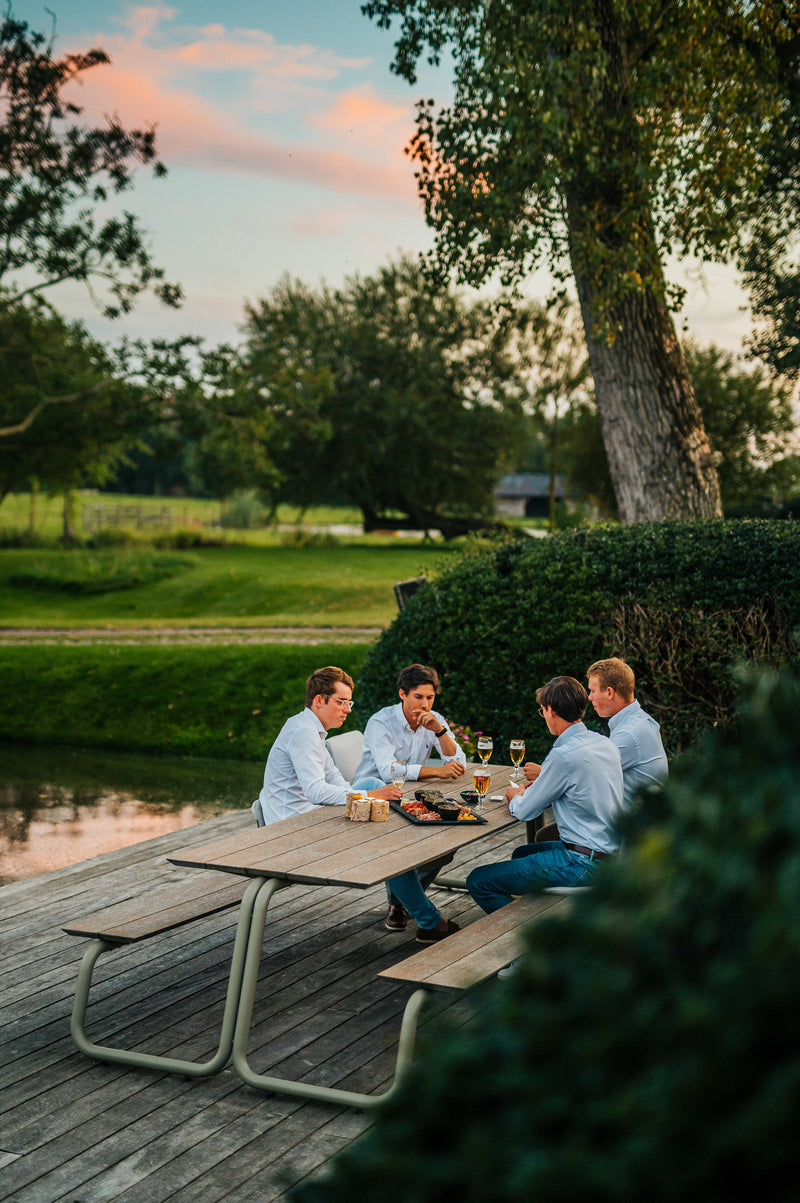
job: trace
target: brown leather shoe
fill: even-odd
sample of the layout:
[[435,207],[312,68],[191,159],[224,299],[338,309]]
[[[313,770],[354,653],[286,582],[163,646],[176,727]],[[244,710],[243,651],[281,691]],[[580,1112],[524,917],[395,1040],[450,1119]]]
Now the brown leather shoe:
[[459,930],[459,925],[454,921],[448,919],[442,918],[434,928],[428,929],[417,927],[416,941],[425,944],[435,943],[443,939]]
[[387,930],[392,931],[405,931],[408,921],[408,913],[402,905],[398,903],[396,904],[390,904],[384,925]]

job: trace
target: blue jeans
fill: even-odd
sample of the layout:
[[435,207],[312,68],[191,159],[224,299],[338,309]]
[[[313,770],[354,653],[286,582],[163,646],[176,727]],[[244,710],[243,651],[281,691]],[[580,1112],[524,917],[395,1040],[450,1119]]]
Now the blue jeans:
[[[400,902],[421,928],[435,928],[441,919],[441,914],[425,893],[425,887],[438,871],[441,864],[437,861],[430,877],[425,871],[430,866],[424,866],[417,870],[411,870],[387,881],[386,890],[389,903]],[[382,788],[385,783],[377,778],[367,778],[353,784],[353,788],[371,790]],[[452,858],[445,858],[442,864]],[[423,881],[419,876],[424,874]]]
[[557,885],[575,886],[590,883],[599,862],[591,860],[588,856],[566,849],[561,841],[546,841],[520,846],[514,850],[511,860],[487,865],[474,869],[467,877],[466,884],[472,899],[487,913],[491,913],[510,903],[515,896],[533,892],[544,886]]

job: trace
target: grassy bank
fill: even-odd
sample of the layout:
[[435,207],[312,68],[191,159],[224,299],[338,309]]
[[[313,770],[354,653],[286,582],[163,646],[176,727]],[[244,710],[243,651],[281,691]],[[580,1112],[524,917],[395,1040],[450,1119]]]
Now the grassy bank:
[[56,745],[261,761],[286,717],[303,706],[306,678],[315,668],[328,663],[339,664],[357,678],[368,645],[342,643],[311,646],[286,645],[177,647],[63,646],[0,647],[0,741],[50,746]]
[[352,543],[331,546],[203,548],[185,552],[148,547],[74,551],[0,549],[0,627],[127,625],[167,626],[171,625],[386,626],[398,613],[393,588],[395,581],[435,573],[437,564],[454,553],[441,545],[384,543],[380,545]]

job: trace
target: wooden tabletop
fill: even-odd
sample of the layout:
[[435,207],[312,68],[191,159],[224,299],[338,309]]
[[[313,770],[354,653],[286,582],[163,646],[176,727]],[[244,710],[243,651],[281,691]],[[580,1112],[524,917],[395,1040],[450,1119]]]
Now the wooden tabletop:
[[[505,801],[493,802],[487,798],[485,811],[479,812],[489,821],[485,824],[468,822],[437,824],[415,824],[392,810],[386,822],[352,822],[345,816],[344,807],[322,806],[298,816],[196,848],[173,854],[168,858],[173,864],[211,869],[252,877],[266,876],[294,882],[367,888],[514,824]],[[465,776],[455,781],[412,782],[407,785],[403,793],[409,797],[420,787],[436,789],[448,796],[458,797],[460,791],[472,787],[471,764]],[[512,767],[489,764],[492,775],[490,794],[501,794],[511,779]]]

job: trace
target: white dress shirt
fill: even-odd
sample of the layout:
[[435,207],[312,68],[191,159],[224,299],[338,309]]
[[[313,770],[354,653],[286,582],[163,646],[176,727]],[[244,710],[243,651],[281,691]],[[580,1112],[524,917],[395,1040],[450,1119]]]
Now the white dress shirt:
[[[432,731],[422,725],[412,730],[403,711],[402,702],[384,708],[372,715],[368,721],[364,732],[361,758],[353,778],[354,783],[370,777],[378,777],[387,784],[391,779],[391,763],[393,759],[405,760],[407,764],[407,781],[418,780],[420,771],[427,760],[434,745],[438,747],[444,761],[456,760],[466,767],[466,756],[456,742],[456,754],[447,757],[441,751],[439,741]],[[447,722],[439,713],[434,711],[438,730],[444,729],[446,734],[454,738]]]
[[562,841],[608,853],[616,852],[620,846],[615,826],[623,810],[623,773],[618,749],[607,737],[588,729],[581,721],[569,726],[556,740],[543,762],[538,778],[527,787],[522,795],[512,798],[508,809],[515,818],[526,821],[535,818],[551,805]]
[[325,744],[327,731],[311,709],[306,708],[287,720],[271,748],[266,762],[263,788],[251,809],[258,822],[259,812],[267,824],[307,812],[320,805],[345,805],[349,785],[336,766]]

